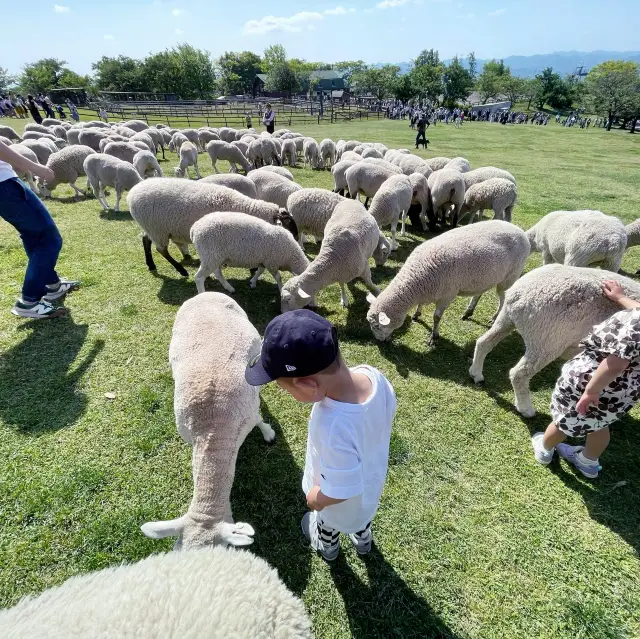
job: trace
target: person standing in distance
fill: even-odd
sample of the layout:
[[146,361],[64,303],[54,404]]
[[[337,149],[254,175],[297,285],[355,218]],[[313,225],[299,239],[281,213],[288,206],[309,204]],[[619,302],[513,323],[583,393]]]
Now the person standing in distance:
[[265,126],[268,133],[273,134],[275,126],[275,114],[272,110],[271,104],[267,102],[265,112],[263,118],[263,123]]

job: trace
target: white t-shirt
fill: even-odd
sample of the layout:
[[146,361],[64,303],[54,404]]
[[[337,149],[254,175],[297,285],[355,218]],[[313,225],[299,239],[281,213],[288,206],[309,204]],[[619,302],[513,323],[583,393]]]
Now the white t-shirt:
[[366,374],[372,384],[372,392],[363,404],[352,404],[340,402],[327,398],[313,405],[309,425],[306,458],[302,487],[306,495],[313,486],[319,485],[323,494],[334,499],[346,499],[342,503],[325,507],[319,515],[325,525],[346,533],[362,531],[375,515],[383,488],[388,468],[389,448],[392,424],[396,409],[395,393],[389,381],[376,369],[364,365],[350,369],[354,373]]
[[17,175],[10,164],[6,163],[7,162],[0,161],[0,182],[13,178],[17,177]]

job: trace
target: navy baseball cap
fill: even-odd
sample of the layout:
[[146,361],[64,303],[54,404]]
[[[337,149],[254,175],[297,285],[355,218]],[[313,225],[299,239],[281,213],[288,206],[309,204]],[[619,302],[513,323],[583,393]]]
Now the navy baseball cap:
[[282,314],[273,319],[266,328],[260,354],[250,363],[245,372],[245,379],[251,385],[256,386],[266,384],[279,378],[305,377],[316,374],[330,366],[338,358],[339,348],[336,328],[328,320],[307,309],[300,309]]

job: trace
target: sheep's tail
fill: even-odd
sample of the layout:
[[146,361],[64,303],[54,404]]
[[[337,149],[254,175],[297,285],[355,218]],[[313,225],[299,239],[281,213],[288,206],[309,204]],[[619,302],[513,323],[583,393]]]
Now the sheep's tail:
[[171,520],[150,522],[145,523],[141,527],[143,534],[148,537],[155,539],[159,539],[172,536],[180,536],[185,526],[185,516]]
[[625,227],[626,232],[628,238],[627,247],[635,246],[640,244],[640,219],[638,219]]

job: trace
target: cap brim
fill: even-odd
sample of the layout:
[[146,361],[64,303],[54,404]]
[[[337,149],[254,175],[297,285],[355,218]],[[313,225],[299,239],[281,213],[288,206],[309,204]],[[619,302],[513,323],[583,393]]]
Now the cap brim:
[[258,358],[256,362],[248,365],[245,371],[245,379],[249,385],[256,386],[262,386],[275,380],[273,379],[264,368],[261,359]]

